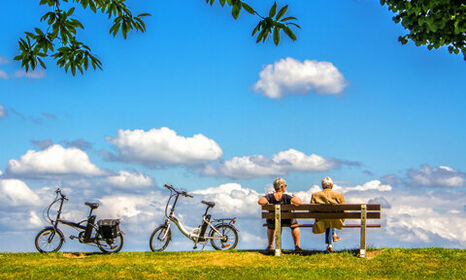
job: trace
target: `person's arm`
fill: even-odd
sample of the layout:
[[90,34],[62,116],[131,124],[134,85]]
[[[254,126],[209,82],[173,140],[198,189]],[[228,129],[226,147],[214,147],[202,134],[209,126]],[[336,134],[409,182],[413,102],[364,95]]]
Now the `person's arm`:
[[258,202],[259,205],[263,206],[268,204],[268,202],[267,198],[264,196],[260,198]]
[[298,197],[292,197],[291,199],[291,203],[296,206],[298,206],[302,204],[302,202],[300,198]]
[[341,194],[341,200],[340,204],[346,204],[343,194]]

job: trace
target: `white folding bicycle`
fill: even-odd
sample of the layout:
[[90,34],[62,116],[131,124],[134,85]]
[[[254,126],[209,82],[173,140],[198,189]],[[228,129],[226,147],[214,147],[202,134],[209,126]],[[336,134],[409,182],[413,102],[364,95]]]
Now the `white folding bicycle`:
[[[170,196],[165,209],[165,214],[166,218],[165,222],[154,230],[150,238],[150,247],[152,251],[164,251],[171,240],[171,221],[175,224],[184,236],[185,236],[194,242],[194,249],[197,249],[197,244],[203,242],[204,244],[202,249],[204,249],[208,241],[210,240],[212,246],[217,250],[232,250],[237,246],[238,240],[238,230],[235,228],[236,218],[213,219],[211,222],[211,215],[208,214],[209,209],[214,207],[215,203],[213,202],[201,201],[208,206],[203,216],[201,225],[192,229],[188,229],[174,216],[175,207],[178,201],[179,195],[192,198],[194,197],[184,191],[177,191],[173,186],[165,184],[164,186],[170,190]],[[168,207],[172,198],[175,198],[169,214],[168,213]],[[207,235],[207,229],[211,229]]]

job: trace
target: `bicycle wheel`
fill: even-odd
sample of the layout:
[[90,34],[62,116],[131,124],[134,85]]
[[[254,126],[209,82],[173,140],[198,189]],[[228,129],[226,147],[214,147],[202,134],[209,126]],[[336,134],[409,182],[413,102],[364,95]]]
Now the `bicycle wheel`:
[[153,252],[160,251],[164,251],[168,245],[171,240],[171,231],[169,228],[167,233],[167,227],[165,226],[160,226],[154,230],[150,238],[150,248]]
[[98,247],[102,252],[107,253],[115,253],[119,252],[122,248],[124,243],[122,234],[121,232],[114,238],[104,238],[99,233],[96,237],[96,243]]
[[238,241],[238,233],[236,229],[232,226],[227,224],[222,224],[214,227],[218,230],[216,231],[212,229],[210,233],[211,241],[212,246],[217,250],[230,250],[234,249],[237,245]]
[[35,246],[37,250],[41,253],[46,253],[55,252],[59,251],[62,246],[64,241],[64,237],[62,233],[60,231],[56,230],[53,228],[46,228],[42,230],[36,235],[35,242]]

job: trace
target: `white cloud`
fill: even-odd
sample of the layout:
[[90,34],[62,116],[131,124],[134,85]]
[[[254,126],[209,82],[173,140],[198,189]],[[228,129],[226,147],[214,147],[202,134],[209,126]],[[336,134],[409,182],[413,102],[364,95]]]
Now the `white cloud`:
[[[26,72],[27,71],[21,70],[17,70],[11,75],[9,74],[5,71],[0,69],[0,79],[4,79],[17,78],[23,78],[23,77],[35,79],[40,79],[45,77],[46,76],[46,72],[42,69],[38,69]],[[7,58],[3,57],[0,56],[0,65],[9,63],[9,61]]]
[[283,175],[293,171],[310,172],[316,172],[325,171],[338,166],[342,163],[333,159],[327,159],[321,156],[314,154],[307,155],[300,151],[293,149],[288,150],[279,152],[271,158],[261,155],[246,156],[240,157],[235,157],[222,163],[218,163],[216,166],[209,165],[203,170],[204,175],[213,176],[224,176],[232,178],[252,178],[254,177]]
[[217,187],[213,187],[194,191],[193,194],[203,196],[204,200],[210,200],[216,202],[216,209],[227,215],[251,215],[252,212],[259,214],[260,210],[258,206],[259,193],[254,190],[247,188],[243,188],[240,184],[234,183],[226,183],[228,184],[223,184]]
[[[383,197],[378,194],[374,195],[376,190],[345,192],[345,198],[348,203],[366,203],[375,197],[390,204],[392,208],[382,208],[382,221],[371,221],[371,223],[382,223],[382,228],[371,230],[368,234],[368,244],[378,247],[416,247],[423,246],[466,247],[466,220],[463,210],[465,192],[416,190],[416,192],[396,189],[389,192],[383,192]],[[101,205],[95,212],[99,219],[106,218],[118,218],[122,220],[121,227],[125,234],[125,250],[148,250],[148,238],[153,229],[164,220],[163,212],[168,198],[168,192],[157,189],[136,190],[130,194],[128,190],[97,188],[65,188],[64,191],[70,200],[65,202],[63,210],[64,219],[80,220],[88,214],[88,208],[83,205],[83,201],[100,201]],[[206,206],[201,204],[201,200],[213,201],[217,204],[210,212],[214,218],[238,216],[236,226],[240,231],[240,242],[238,248],[247,249],[265,248],[266,244],[266,230],[261,226],[264,222],[260,216],[260,206],[256,203],[262,194],[254,190],[236,183],[228,183],[217,186],[193,191],[194,199],[181,197],[176,207],[176,214],[188,227],[199,225]],[[31,190],[23,183],[15,182],[14,186],[20,186],[23,191],[13,195],[8,191],[8,196],[0,188],[0,204],[8,207],[0,209],[0,231],[4,233],[13,232],[24,235],[32,235],[28,232],[32,229],[37,233],[42,225],[39,212],[53,200],[54,188],[46,187],[36,190]],[[344,238],[338,243],[338,248],[352,248],[359,240],[359,230],[345,229],[339,233]],[[302,229],[301,245],[306,249],[322,248],[322,237],[314,235],[308,230]],[[172,230],[174,240],[167,250],[192,250],[192,244],[179,233],[174,224]],[[315,184],[309,190],[295,193],[305,203],[309,203],[311,194],[322,189]],[[78,250],[82,249],[78,243],[70,242],[64,250]],[[283,237],[285,249],[291,239],[289,234],[284,231]],[[5,242],[6,234],[1,234],[0,243]],[[14,201],[9,196],[15,197],[15,207],[7,206]],[[26,250],[34,251],[33,242]],[[313,221],[299,220],[304,223]],[[351,223],[358,221],[347,221]]]
[[0,70],[0,79],[8,79],[9,77],[8,73],[3,70]]
[[180,136],[173,130],[163,127],[159,129],[152,129],[148,131],[140,130],[119,130],[118,134],[115,138],[107,137],[107,141],[115,145],[119,150],[118,160],[129,162],[136,162],[151,167],[156,167],[162,165],[177,165],[179,164],[192,165],[198,164],[217,159],[222,156],[223,152],[215,141],[201,134],[197,134],[191,137],[186,137]]
[[408,180],[408,185],[416,186],[429,187],[441,187],[445,188],[466,187],[466,174],[462,172],[456,170],[451,167],[447,166],[441,166],[432,168],[428,165],[423,165],[419,170],[412,169],[408,170],[407,174]]
[[391,191],[393,187],[387,184],[382,184],[381,181],[377,180],[373,180],[368,182],[367,182],[362,185],[358,185],[353,187],[348,187],[338,186],[340,187],[335,189],[337,190],[341,188],[340,192],[359,191],[363,192],[366,191],[375,191],[384,192]]
[[411,203],[411,205],[401,205],[399,204],[387,211],[387,230],[389,234],[398,236],[406,241],[415,242],[421,241],[427,243],[438,237],[442,239],[460,243],[466,246],[466,218],[462,215],[457,214],[451,211],[446,214],[438,213],[433,207],[425,207],[427,201],[419,203]]
[[40,79],[45,77],[46,76],[46,72],[44,70],[40,69],[35,69],[37,70],[29,71],[27,72],[23,70],[19,70],[15,71],[14,76],[16,78],[23,78],[23,77],[35,79]]
[[39,198],[23,181],[15,179],[0,179],[0,202],[1,206],[12,206],[35,205],[39,203]]
[[9,64],[10,62],[10,61],[7,57],[3,56],[0,56],[0,65],[5,64]]
[[[388,192],[392,190],[392,186],[383,184],[378,180],[373,180],[368,182],[367,182],[362,185],[358,185],[353,187],[351,186],[341,186],[334,183],[333,190],[340,192],[344,194],[351,192],[357,192],[359,193],[352,193],[349,197],[355,196],[356,197],[360,196],[360,192],[365,193],[372,191],[371,193],[376,192]],[[300,191],[293,194],[298,197],[305,203],[310,203],[311,199],[313,193],[319,192],[323,190],[321,186],[317,185],[313,185],[308,191]],[[359,200],[354,203],[361,203],[364,201]],[[346,196],[345,194],[345,199],[347,199]]]
[[254,90],[270,98],[280,98],[289,95],[300,95],[307,94],[312,90],[320,94],[337,94],[342,92],[347,85],[343,76],[339,71],[332,63],[323,61],[323,62],[307,60],[301,62],[295,59],[289,57],[268,65],[260,72],[260,79],[254,86]]
[[39,151],[29,150],[22,156],[20,160],[10,159],[7,164],[5,172],[10,176],[29,178],[43,178],[53,176],[96,176],[105,175],[105,172],[101,170],[95,165],[90,162],[88,155],[84,152],[76,148],[63,148],[61,145],[55,144],[44,150]]
[[151,177],[145,175],[141,173],[134,173],[123,170],[120,170],[118,174],[119,175],[109,176],[102,180],[102,183],[122,188],[130,189],[146,187],[154,186],[154,183]]
[[144,210],[140,209],[146,207],[151,203],[143,196],[131,195],[114,195],[110,196],[106,196],[100,199],[102,206],[102,212],[106,213],[112,216],[120,218],[129,217],[129,218],[134,217],[141,213]]
[[42,221],[36,212],[37,211],[31,211],[29,212],[30,216],[29,221],[30,226],[34,227],[38,227],[43,226],[43,222]]

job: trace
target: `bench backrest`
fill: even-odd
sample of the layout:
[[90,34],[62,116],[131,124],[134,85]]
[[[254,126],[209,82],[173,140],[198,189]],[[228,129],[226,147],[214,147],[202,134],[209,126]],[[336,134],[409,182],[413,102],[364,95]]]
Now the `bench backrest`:
[[[381,204],[347,204],[333,205],[311,204],[303,204],[299,206],[291,205],[281,205],[281,219],[291,219],[289,218],[306,219],[361,219],[361,210],[363,205],[366,205],[367,219],[380,219],[381,215]],[[262,207],[262,217],[263,219],[275,219],[274,209],[275,211],[275,205],[266,205]]]

